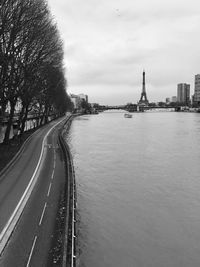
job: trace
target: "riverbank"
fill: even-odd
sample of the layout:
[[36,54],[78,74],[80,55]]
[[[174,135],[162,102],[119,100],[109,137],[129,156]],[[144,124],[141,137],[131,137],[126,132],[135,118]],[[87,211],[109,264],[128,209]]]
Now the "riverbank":
[[72,157],[69,146],[66,141],[65,136],[67,135],[71,125],[72,119],[73,121],[74,116],[70,116],[63,127],[60,131],[59,138],[59,142],[62,149],[63,154],[65,163],[66,177],[65,193],[61,199],[60,204],[61,202],[60,209],[62,214],[63,212],[63,216],[60,216],[60,219],[64,218],[64,223],[60,228],[60,237],[64,242],[62,245],[62,252],[63,250],[62,259],[62,266],[64,267],[68,266],[72,267],[76,266],[76,200],[76,186],[74,169]]

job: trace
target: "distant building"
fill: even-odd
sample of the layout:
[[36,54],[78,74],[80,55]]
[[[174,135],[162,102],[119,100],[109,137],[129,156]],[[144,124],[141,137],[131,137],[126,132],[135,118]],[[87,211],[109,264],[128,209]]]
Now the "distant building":
[[166,104],[169,104],[170,102],[170,98],[168,98],[170,97],[166,98]]
[[75,95],[76,94],[71,94],[70,96],[71,100],[74,105],[74,109],[77,110],[79,110],[80,112],[81,108],[81,107],[83,100],[87,102],[85,103],[88,103],[88,96],[83,94]]
[[185,83],[181,83],[177,85],[177,102],[181,103],[185,103],[186,105],[190,103],[190,85]]
[[75,108],[76,110],[80,108],[81,100],[81,99],[78,95],[72,94],[70,96],[72,102],[74,106],[74,110]]
[[196,74],[198,75],[195,75],[195,80],[194,95],[193,100],[194,104],[200,104],[200,74]]
[[195,99],[195,95],[192,95],[191,100],[192,101],[192,105],[195,105],[196,103]]
[[172,96],[171,101],[172,102],[177,102],[177,97],[176,96]]
[[84,100],[88,103],[88,95],[83,94],[79,94],[78,97]]

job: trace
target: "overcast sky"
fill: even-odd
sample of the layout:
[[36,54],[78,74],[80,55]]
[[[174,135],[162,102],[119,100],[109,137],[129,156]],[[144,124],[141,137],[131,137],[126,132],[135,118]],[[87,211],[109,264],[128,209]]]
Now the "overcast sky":
[[146,87],[148,100],[151,102],[158,101],[164,101],[166,97],[170,97],[177,94],[177,83],[190,83],[191,87],[191,95],[194,91],[194,75],[200,72],[200,0],[48,0],[50,8],[57,22],[62,37],[64,41],[65,55],[66,77],[68,81],[68,92],[76,94],[83,93],[89,95],[89,102],[94,102],[102,104],[125,104],[128,102],[136,103],[140,98],[142,87],[142,72],[144,68],[146,72]]

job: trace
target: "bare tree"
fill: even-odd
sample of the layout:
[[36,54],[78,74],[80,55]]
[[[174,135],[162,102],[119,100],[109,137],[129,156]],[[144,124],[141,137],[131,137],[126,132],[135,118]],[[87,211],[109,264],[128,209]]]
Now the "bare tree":
[[[3,116],[5,113],[6,107],[9,102],[10,110],[8,123],[4,140],[5,144],[9,140],[9,136],[17,101],[21,101],[22,107],[19,119],[19,124],[23,134],[25,122],[27,120],[28,112],[36,105],[40,106],[43,110],[46,121],[49,114],[53,112],[52,105],[54,108],[54,112],[60,113],[60,109],[62,105],[57,104],[58,102],[68,98],[65,88],[66,83],[62,69],[63,53],[63,46],[56,26],[53,21],[45,1],[39,0],[1,0],[0,3],[0,104]],[[55,94],[55,89],[62,88],[59,93]],[[55,76],[55,80],[51,78]],[[60,84],[58,88],[58,83]]]

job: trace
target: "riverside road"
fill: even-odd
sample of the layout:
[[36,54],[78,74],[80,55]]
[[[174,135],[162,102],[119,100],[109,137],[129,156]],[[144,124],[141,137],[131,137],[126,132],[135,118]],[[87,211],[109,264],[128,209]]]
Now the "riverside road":
[[67,118],[62,118],[47,125],[36,131],[27,142],[20,154],[10,167],[0,177],[0,247],[1,253],[0,262],[0,266],[6,267],[37,266],[50,266],[48,263],[52,260],[56,264],[57,259],[53,257],[53,253],[51,245],[54,238],[55,223],[60,195],[64,187],[66,177],[65,176],[64,162],[61,150],[58,143],[58,130],[65,122]]

